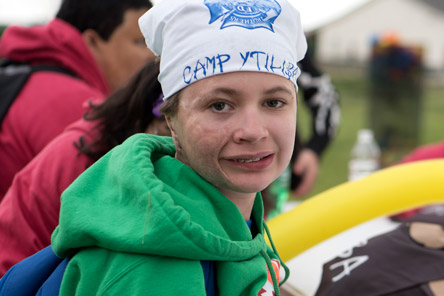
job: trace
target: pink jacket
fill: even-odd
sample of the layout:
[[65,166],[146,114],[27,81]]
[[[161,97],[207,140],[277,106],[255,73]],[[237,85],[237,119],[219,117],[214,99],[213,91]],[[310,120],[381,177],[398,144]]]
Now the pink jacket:
[[416,161],[429,159],[444,158],[444,141],[436,143],[421,146],[412,151],[412,152],[403,158],[402,163],[404,163]]
[[85,100],[103,98],[107,96],[109,92],[105,79],[95,60],[83,41],[80,32],[70,25],[56,18],[45,26],[36,26],[27,28],[12,26],[7,28],[2,37],[0,44],[0,54],[2,58],[24,61],[33,64],[48,64],[62,66],[74,73],[78,77],[72,77],[64,74],[51,72],[38,72],[32,75],[9,110],[0,128],[0,201],[10,185],[15,174],[27,164],[49,142],[60,133],[71,123],[79,119],[84,111],[82,104]]
[[[420,146],[404,157],[400,163],[400,164],[418,161],[431,159],[444,158],[444,141],[441,142]],[[421,208],[417,208],[402,212],[393,216],[396,219],[407,219],[413,216],[421,210]]]
[[96,131],[92,129],[95,123],[79,120],[70,126],[60,135],[51,142],[22,170],[16,175],[12,184],[0,205],[0,277],[14,264],[31,255],[50,244],[50,236],[58,223],[61,193],[94,161],[83,154],[79,154],[73,143],[78,141],[80,136],[85,136],[85,140],[90,141]]

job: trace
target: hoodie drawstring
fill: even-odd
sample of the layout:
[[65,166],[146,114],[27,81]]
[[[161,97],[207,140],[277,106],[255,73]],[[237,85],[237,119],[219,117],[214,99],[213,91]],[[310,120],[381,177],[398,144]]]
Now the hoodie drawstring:
[[288,278],[290,273],[289,269],[285,264],[279,255],[274,244],[271,236],[268,227],[264,221],[263,225],[266,233],[269,239],[272,249],[274,253],[278,258],[281,264],[285,271],[285,276],[283,280],[280,282],[284,283]]
[[272,264],[271,259],[265,250],[262,250],[261,253],[265,260],[270,274],[273,282],[273,286],[275,294],[275,296],[280,296],[280,291],[279,284],[277,281],[277,277]]

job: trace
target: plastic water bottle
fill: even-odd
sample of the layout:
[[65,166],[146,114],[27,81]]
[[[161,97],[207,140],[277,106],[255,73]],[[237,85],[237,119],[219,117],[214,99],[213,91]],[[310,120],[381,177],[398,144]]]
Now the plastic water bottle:
[[275,204],[275,208],[271,210],[269,214],[267,215],[267,219],[270,219],[282,213],[284,205],[288,201],[289,197],[290,186],[291,176],[291,168],[292,167],[288,166],[284,171],[275,181],[270,184],[269,189],[269,197],[273,199]]
[[381,168],[380,167],[380,162],[381,152],[379,147],[374,138],[373,131],[368,129],[363,129],[358,132],[357,142],[355,143],[351,152],[351,158],[349,164],[349,181],[357,180],[367,176]]

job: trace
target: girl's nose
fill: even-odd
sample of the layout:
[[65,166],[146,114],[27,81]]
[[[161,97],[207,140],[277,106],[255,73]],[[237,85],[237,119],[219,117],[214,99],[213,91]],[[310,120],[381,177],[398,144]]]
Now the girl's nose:
[[268,131],[268,127],[266,125],[263,116],[259,110],[252,109],[254,110],[246,110],[237,116],[236,120],[239,121],[236,123],[237,127],[234,133],[234,142],[239,143],[246,142],[253,143],[257,142],[265,138],[269,135]]

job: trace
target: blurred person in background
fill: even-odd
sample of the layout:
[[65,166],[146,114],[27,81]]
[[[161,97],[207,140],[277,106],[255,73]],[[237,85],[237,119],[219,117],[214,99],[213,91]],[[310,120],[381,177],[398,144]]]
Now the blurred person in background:
[[298,63],[301,69],[301,75],[298,81],[304,102],[309,109],[309,113],[311,117],[311,135],[307,141],[303,142],[297,130],[293,155],[290,165],[290,174],[287,181],[289,188],[285,188],[287,192],[281,192],[272,185],[262,192],[264,201],[265,213],[266,216],[272,217],[280,213],[284,204],[289,199],[288,189],[296,197],[302,197],[308,194],[315,184],[318,176],[321,158],[322,154],[336,135],[340,122],[340,115],[339,95],[327,74],[323,73],[315,63],[309,51],[308,50],[303,60]]
[[160,85],[157,79],[159,65],[157,60],[149,63],[123,88],[115,92],[101,104],[96,105],[92,104],[91,109],[86,112],[83,119],[76,121],[46,146],[27,166],[17,173],[12,184],[0,205],[0,277],[14,264],[42,249],[50,244],[50,235],[57,225],[59,220],[60,198],[63,191],[88,167],[114,147],[120,144],[131,135],[145,132],[158,135],[169,136],[170,132],[163,116],[157,110],[158,105],[162,102],[162,95]]
[[46,25],[28,27],[10,26],[4,32],[0,41],[0,58],[10,62],[36,66],[58,66],[69,74],[51,71],[39,71],[32,74],[11,105],[0,126],[0,161],[2,168],[0,172],[0,201],[12,182],[14,175],[28,163],[49,142],[67,126],[81,117],[84,111],[82,105],[87,99],[105,97],[125,84],[153,55],[144,45],[143,37],[137,24],[138,18],[153,5],[149,0],[63,0],[55,18]]
[[293,183],[291,189],[296,196],[302,196],[307,194],[313,187],[317,177],[319,169],[319,162],[322,154],[336,135],[340,122],[340,116],[339,95],[331,81],[329,75],[322,72],[314,62],[309,52],[299,64],[302,72],[299,81],[304,100],[310,111],[311,119],[311,130],[312,134],[307,142],[303,143],[297,135],[295,146],[295,151],[292,163],[292,173],[300,178],[299,184]]

